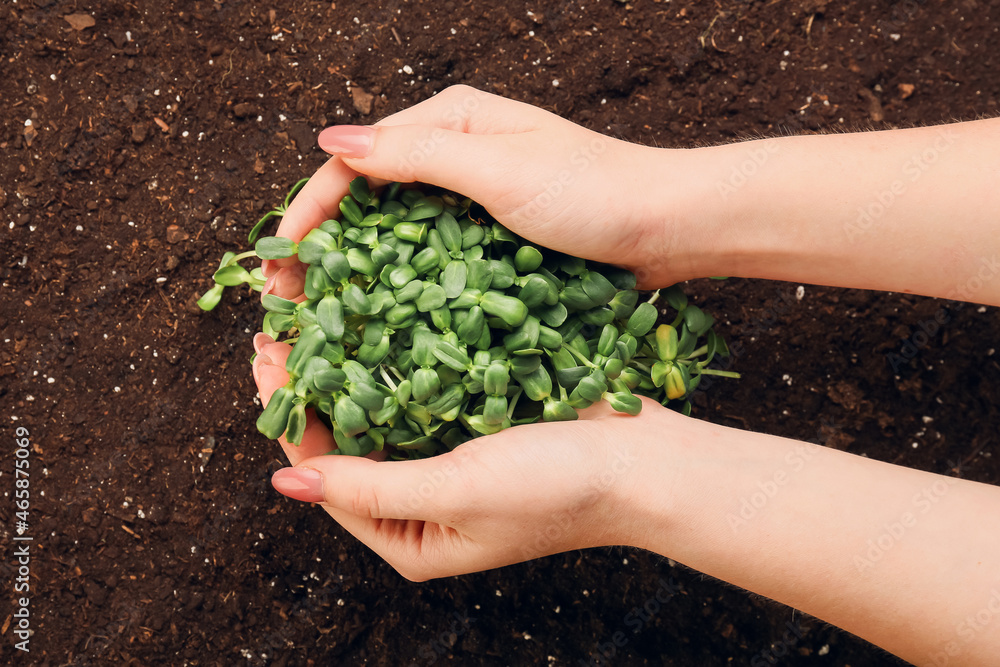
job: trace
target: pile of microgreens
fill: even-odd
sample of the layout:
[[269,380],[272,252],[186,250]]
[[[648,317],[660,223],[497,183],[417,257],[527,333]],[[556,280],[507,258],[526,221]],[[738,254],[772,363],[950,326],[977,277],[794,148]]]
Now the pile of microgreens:
[[[226,253],[214,277],[216,285],[197,302],[206,311],[218,305],[224,287],[246,283],[259,292],[266,282],[259,268],[249,271],[238,264],[245,258],[280,259],[295,256],[306,265],[304,299],[296,302],[270,294],[264,296],[264,333],[293,345],[286,364],[289,382],[275,391],[256,424],[264,436],[301,443],[309,408],[332,431],[338,448],[334,453],[359,456],[388,447],[395,458],[420,458],[445,452],[472,438],[519,424],[577,419],[577,411],[605,399],[619,413],[639,414],[642,394],[689,414],[689,396],[705,374],[739,377],[736,373],[707,368],[715,356],[729,355],[725,342],[712,331],[713,319],[691,303],[677,286],[640,296],[632,272],[536,247],[510,232],[469,199],[423,186],[405,188],[395,182],[374,193],[360,176],[340,204],[341,218],[326,220],[297,243],[282,237],[256,238],[269,219],[281,216],[306,179],[296,184],[281,206],[265,215],[249,234],[255,250],[240,254]],[[658,324],[663,299],[668,323]]]

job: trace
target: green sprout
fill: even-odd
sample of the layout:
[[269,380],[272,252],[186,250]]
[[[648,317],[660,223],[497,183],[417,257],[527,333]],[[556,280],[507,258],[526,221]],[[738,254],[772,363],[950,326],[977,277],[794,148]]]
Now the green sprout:
[[[298,182],[280,207],[262,217],[249,236],[256,249],[240,254],[226,253],[214,277],[216,285],[197,302],[205,311],[216,307],[225,287],[246,283],[259,292],[265,283],[259,268],[249,271],[238,264],[245,258],[280,259],[295,257],[305,265],[304,301],[296,302],[265,294],[263,332],[293,345],[285,366],[290,381],[276,391],[256,423],[262,434],[300,444],[309,407],[333,433],[339,454],[360,456],[388,447],[394,458],[420,458],[446,452],[469,439],[520,424],[577,419],[577,411],[603,400],[619,413],[639,414],[642,394],[689,415],[689,397],[705,375],[740,377],[735,373],[708,367],[715,357],[730,355],[725,342],[712,329],[714,319],[692,304],[677,285],[640,299],[632,272],[536,247],[506,229],[467,198],[425,186],[404,189],[396,182],[374,193],[360,176],[340,204],[340,217],[325,221],[297,243],[283,237],[257,237],[269,219],[281,216],[307,178]],[[674,313],[669,323],[656,324],[667,313]]]

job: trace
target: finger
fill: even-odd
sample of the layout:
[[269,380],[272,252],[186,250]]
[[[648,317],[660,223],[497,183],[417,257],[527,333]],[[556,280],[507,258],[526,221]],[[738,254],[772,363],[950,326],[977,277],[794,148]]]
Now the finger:
[[261,292],[261,298],[271,293],[283,298],[299,302],[305,299],[303,292],[307,267],[301,263],[297,263],[291,266],[280,268],[268,278]]
[[276,376],[276,380],[280,381],[282,387],[288,380],[287,372],[285,372],[285,366],[287,358],[291,351],[291,345],[283,342],[276,342],[272,341],[261,345],[258,354],[267,357],[267,363],[277,366],[285,376]]
[[376,126],[423,125],[472,134],[520,133],[560,119],[556,116],[531,105],[481,91],[468,86],[458,85],[450,87],[426,100],[378,121]]
[[[289,377],[285,369],[285,364],[291,347],[285,343],[267,342],[271,338],[259,333],[255,338],[255,348],[259,345],[258,353],[253,362],[253,375],[258,387],[262,403],[265,408],[276,388],[287,385]],[[336,449],[336,444],[330,432],[319,420],[311,408],[307,412],[307,422],[303,437],[300,445],[294,445],[281,436],[279,442],[290,462],[294,465],[305,459],[322,455]]]
[[377,463],[368,459],[343,456],[322,456],[300,461],[296,467],[279,470],[272,477],[272,483],[276,490],[290,497],[307,502],[320,502],[332,508],[362,519],[416,519],[434,521],[440,507],[437,497],[442,489],[455,482],[462,456],[458,455],[459,449],[434,458],[411,461],[386,461]]
[[588,407],[577,411],[579,420],[593,420],[602,419],[611,415],[620,414],[615,412],[609,403],[605,400],[601,400]]
[[262,404],[265,408],[275,390],[289,383],[289,378],[285,368],[285,364],[290,348],[286,343],[272,343],[263,346],[253,360],[253,375],[258,388]]
[[472,196],[489,208],[489,204],[498,200],[525,177],[517,166],[523,164],[524,156],[537,149],[537,139],[533,132],[493,135],[470,134],[428,125],[370,126],[342,126],[329,127],[320,134],[319,141],[322,149],[339,156],[354,169],[367,175],[390,181],[429,183]]
[[306,425],[300,445],[289,443],[283,434],[278,440],[289,462],[294,466],[305,460],[322,457],[337,449],[337,445],[331,432],[317,417],[314,410],[310,408],[306,412],[307,418]]
[[[297,243],[312,229],[318,226],[327,219],[339,216],[339,203],[349,191],[349,184],[358,174],[338,159],[331,159],[326,162],[310,179],[294,198],[282,218],[275,235],[288,238]],[[292,266],[298,262],[295,256],[288,258],[270,261],[261,267],[266,276],[270,276],[280,268]]]
[[270,336],[262,332],[258,332],[252,339],[253,346],[256,353],[260,353],[264,345],[272,344],[276,341]]
[[[614,410],[609,402],[605,400],[601,400],[584,409],[578,410],[578,419],[582,421],[585,420],[597,420],[615,418],[630,419],[632,415],[620,412]],[[642,403],[642,410],[656,410],[663,407],[658,401],[642,396],[638,396]]]

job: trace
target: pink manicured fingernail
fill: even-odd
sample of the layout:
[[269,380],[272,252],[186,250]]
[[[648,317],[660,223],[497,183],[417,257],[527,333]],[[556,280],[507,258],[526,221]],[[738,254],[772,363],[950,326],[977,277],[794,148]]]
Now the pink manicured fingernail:
[[262,332],[258,332],[253,338],[253,345],[255,352],[260,353],[264,345],[270,344],[275,342],[273,338]]
[[265,277],[270,277],[278,271],[280,267],[275,260],[264,259],[261,263],[261,271]]
[[375,130],[371,127],[350,125],[341,125],[327,128],[321,132],[318,138],[318,144],[326,152],[345,158],[360,158],[367,157],[371,152],[373,146]]
[[274,488],[279,492],[291,498],[305,502],[320,502],[324,501],[323,480],[323,475],[314,469],[289,467],[277,470],[272,476],[271,480]]

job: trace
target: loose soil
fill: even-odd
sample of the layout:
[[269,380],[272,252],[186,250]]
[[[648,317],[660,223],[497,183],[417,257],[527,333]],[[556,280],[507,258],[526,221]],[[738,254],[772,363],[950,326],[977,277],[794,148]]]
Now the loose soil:
[[[193,306],[224,250],[244,248],[248,229],[297,180],[323,163],[315,144],[317,130],[331,123],[368,123],[460,82],[539,105],[595,130],[651,145],[691,146],[752,136],[930,124],[997,113],[1000,96],[1000,2],[954,2],[616,2],[257,2],[13,0],[0,9],[2,270],[0,396],[4,412],[0,565],[9,600],[17,572],[13,507],[15,428],[30,431],[30,654],[17,654],[11,606],[1,612],[0,662],[51,665],[396,665],[405,664],[508,665],[901,665],[857,638],[648,553],[618,548],[569,553],[495,571],[420,584],[409,583],[315,508],[284,499],[267,482],[282,453],[253,429],[258,406],[248,363],[261,312],[248,291],[231,290],[216,312],[201,313]],[[718,317],[744,379],[714,382],[695,410],[702,419],[821,443],[884,461],[995,484],[1000,482],[995,434],[998,421],[997,310],[918,297],[744,280],[690,282],[697,303]]]

